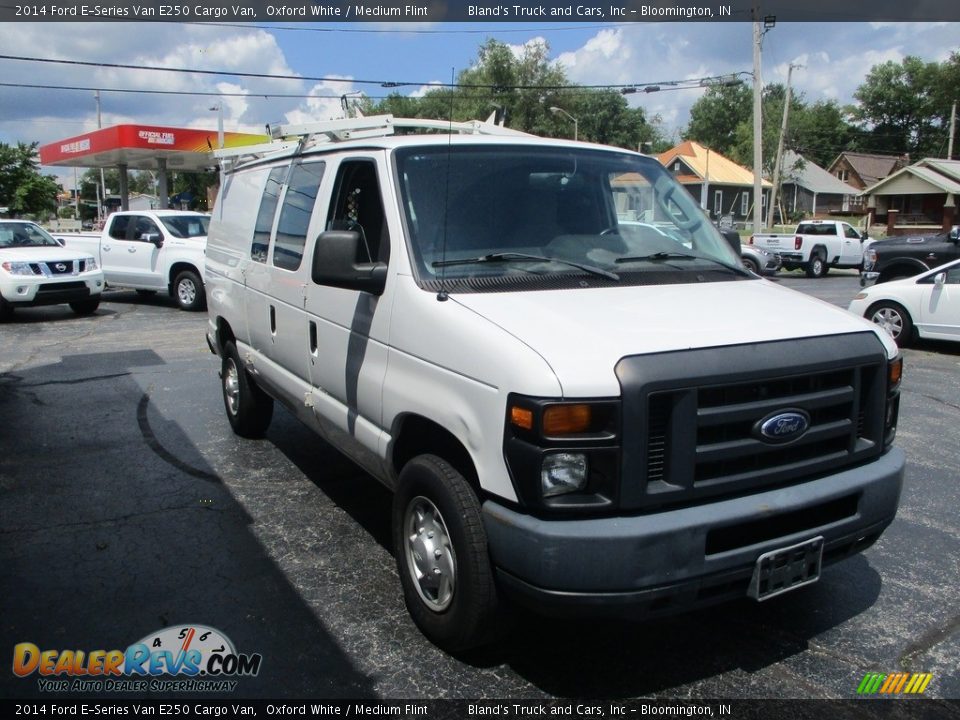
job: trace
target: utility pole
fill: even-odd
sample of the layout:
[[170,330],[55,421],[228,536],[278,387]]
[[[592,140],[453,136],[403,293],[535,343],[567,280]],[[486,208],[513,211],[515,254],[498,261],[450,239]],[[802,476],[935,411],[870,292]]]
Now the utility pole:
[[759,0],[755,0],[754,9],[753,36],[753,162],[754,182],[753,215],[753,232],[760,232],[762,227],[762,115],[761,98],[762,94],[761,73],[761,51],[762,25],[759,12]]
[[[97,117],[98,130],[102,128],[100,91],[96,89],[95,94]],[[106,203],[107,191],[105,183],[105,176],[103,168],[101,166],[100,171],[101,189],[102,193],[101,196],[103,205]],[[98,202],[97,215],[98,221],[104,220],[101,202]]]
[[793,69],[802,66],[791,63],[788,67],[788,73],[781,129],[775,161],[771,195],[767,219],[767,226],[772,228],[777,199],[778,190],[780,185],[781,169],[785,137],[787,131],[789,111],[791,99],[791,81]]
[[949,136],[948,144],[947,159],[952,159],[953,153],[953,147],[955,131],[956,113],[956,108],[957,104],[955,100],[952,105]]

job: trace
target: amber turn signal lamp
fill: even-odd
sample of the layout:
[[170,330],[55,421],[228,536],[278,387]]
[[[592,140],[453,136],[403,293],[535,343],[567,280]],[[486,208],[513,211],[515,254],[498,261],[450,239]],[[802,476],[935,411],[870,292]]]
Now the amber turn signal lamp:
[[902,378],[902,370],[903,362],[901,357],[897,357],[888,365],[888,379],[890,388],[898,385]]
[[565,404],[563,405],[551,405],[544,410],[542,421],[544,435],[549,436],[564,435],[587,432],[590,428],[592,420],[592,411],[590,406],[585,404]]
[[528,409],[516,406],[512,406],[510,412],[510,423],[518,427],[527,430],[533,430],[533,412]]

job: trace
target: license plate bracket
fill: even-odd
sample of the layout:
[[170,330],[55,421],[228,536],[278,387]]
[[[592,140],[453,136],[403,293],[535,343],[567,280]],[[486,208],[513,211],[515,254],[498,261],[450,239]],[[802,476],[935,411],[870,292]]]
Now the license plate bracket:
[[776,549],[760,555],[755,564],[747,595],[758,601],[763,601],[817,581],[820,576],[824,539],[821,535],[811,539],[786,547]]

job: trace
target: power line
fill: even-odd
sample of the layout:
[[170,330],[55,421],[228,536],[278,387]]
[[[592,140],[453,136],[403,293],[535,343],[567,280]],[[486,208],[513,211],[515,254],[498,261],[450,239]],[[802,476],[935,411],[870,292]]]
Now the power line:
[[128,64],[45,58],[0,54],[0,60],[7,60],[115,69],[142,70],[211,76],[225,76],[258,79],[343,83],[362,85],[377,85],[384,88],[419,87],[502,90],[537,90],[600,89],[617,90],[625,94],[636,92],[640,89],[650,92],[667,88],[685,89],[721,85],[726,83],[741,82],[740,78],[748,73],[743,72],[692,79],[615,84],[517,85],[503,85],[492,83],[446,83],[431,81],[400,81],[346,78],[335,76],[304,76],[217,70],[205,70],[188,68],[144,66]]

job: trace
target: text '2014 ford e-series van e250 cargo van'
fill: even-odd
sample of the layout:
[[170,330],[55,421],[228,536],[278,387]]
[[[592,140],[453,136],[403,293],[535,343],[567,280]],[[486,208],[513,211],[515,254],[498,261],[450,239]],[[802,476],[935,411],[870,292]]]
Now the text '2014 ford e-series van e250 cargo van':
[[[743,596],[762,600],[817,580],[822,566],[867,548],[894,519],[906,461],[892,444],[897,424],[901,361],[893,339],[872,323],[749,274],[691,197],[655,159],[615,148],[540,138],[486,124],[408,121],[383,116],[277,128],[275,146],[223,152],[225,173],[209,232],[206,263],[210,348],[221,356],[224,405],[233,430],[244,437],[264,434],[276,400],[394,491],[393,542],[405,601],[420,630],[441,647],[456,651],[484,641],[506,597],[551,612],[661,613]],[[742,322],[741,311],[772,306],[779,312]]]

